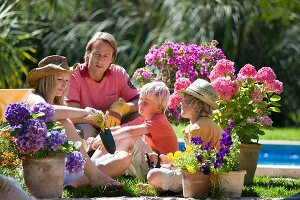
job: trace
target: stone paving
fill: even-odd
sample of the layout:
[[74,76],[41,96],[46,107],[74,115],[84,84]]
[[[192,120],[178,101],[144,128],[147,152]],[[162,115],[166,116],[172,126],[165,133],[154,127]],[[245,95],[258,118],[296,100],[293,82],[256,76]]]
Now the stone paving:
[[[141,197],[129,197],[123,196],[121,197],[104,197],[86,198],[59,198],[47,199],[50,200],[115,200],[113,199],[120,200],[194,200],[194,198],[190,198],[174,197],[145,197],[147,196]],[[300,191],[299,193],[287,198],[264,198],[250,197],[232,198],[226,198],[226,200],[232,199],[233,200],[300,200]],[[218,199],[213,199],[207,198],[204,200],[216,200]]]

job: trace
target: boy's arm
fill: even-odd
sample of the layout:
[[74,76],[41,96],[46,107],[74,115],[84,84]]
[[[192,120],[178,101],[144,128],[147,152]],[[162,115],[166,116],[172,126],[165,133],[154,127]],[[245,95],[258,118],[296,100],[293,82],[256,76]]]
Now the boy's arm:
[[149,132],[145,124],[142,124],[140,125],[126,126],[121,128],[117,130],[112,133],[115,140],[123,139],[126,138],[131,137],[135,137],[149,133]]

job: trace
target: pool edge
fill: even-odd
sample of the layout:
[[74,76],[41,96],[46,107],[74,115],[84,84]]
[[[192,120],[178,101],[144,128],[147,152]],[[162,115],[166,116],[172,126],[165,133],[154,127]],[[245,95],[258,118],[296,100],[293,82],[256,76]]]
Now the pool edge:
[[300,166],[296,166],[278,165],[257,165],[257,169],[256,170],[255,175],[262,176],[276,177],[289,178],[300,178]]

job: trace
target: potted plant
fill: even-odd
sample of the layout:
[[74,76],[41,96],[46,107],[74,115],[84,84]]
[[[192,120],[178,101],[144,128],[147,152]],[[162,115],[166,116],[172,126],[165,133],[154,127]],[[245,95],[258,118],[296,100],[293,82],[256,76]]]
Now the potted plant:
[[[172,161],[177,168],[182,171],[183,194],[184,197],[194,197],[205,196],[207,195],[210,179],[210,175],[212,174],[217,178],[214,180],[214,184],[219,183],[217,187],[227,190],[233,190],[229,187],[224,188],[223,185],[224,181],[219,181],[220,177],[214,175],[219,175],[228,173],[238,170],[238,161],[237,157],[238,151],[238,142],[237,137],[233,134],[229,134],[232,130],[233,126],[233,121],[225,130],[222,135],[220,142],[220,147],[218,150],[211,146],[211,142],[208,142],[205,146],[201,138],[197,137],[191,139],[191,145],[186,146],[185,152],[176,151],[178,152],[168,154],[168,159]],[[224,196],[232,193],[226,191]],[[240,194],[242,187],[240,187],[239,195]],[[197,186],[197,183],[202,184]],[[243,178],[244,172],[241,177]],[[200,178],[203,181],[199,181]],[[242,181],[242,185],[243,187],[243,180]]]
[[253,65],[247,64],[242,67],[237,75],[235,75],[234,63],[230,60],[220,59],[214,67],[209,77],[213,86],[219,94],[219,108],[214,114],[214,120],[218,122],[223,128],[228,122],[228,120],[232,120],[235,124],[234,128],[238,136],[241,143],[240,148],[241,148],[239,156],[241,169],[247,169],[247,174],[245,180],[245,184],[251,183],[253,179],[257,164],[258,156],[262,145],[258,144],[259,136],[264,135],[264,129],[268,129],[271,128],[273,122],[269,115],[273,112],[280,112],[278,101],[281,99],[279,95],[283,90],[283,86],[281,82],[277,80],[274,71],[269,67],[264,67],[256,71]]
[[31,193],[35,196],[41,198],[47,198],[60,197],[62,193],[65,166],[68,173],[78,173],[82,171],[85,163],[85,161],[80,152],[77,151],[81,144],[77,142],[68,141],[63,128],[59,123],[53,120],[53,106],[45,103],[39,103],[35,105],[30,110],[25,103],[10,103],[5,111],[5,117],[7,122],[1,122],[1,138],[6,140],[7,144],[14,149],[16,154],[14,157],[22,160],[25,183]]

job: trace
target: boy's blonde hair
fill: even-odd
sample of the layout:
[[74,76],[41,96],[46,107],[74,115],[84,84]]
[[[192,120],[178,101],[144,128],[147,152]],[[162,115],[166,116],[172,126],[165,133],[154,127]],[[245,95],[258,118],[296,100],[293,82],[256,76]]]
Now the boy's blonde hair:
[[144,97],[152,100],[157,103],[158,107],[160,108],[162,112],[165,112],[169,104],[169,100],[170,94],[168,87],[166,86],[164,82],[152,82],[144,85],[141,89],[140,93],[140,97],[142,98]]

